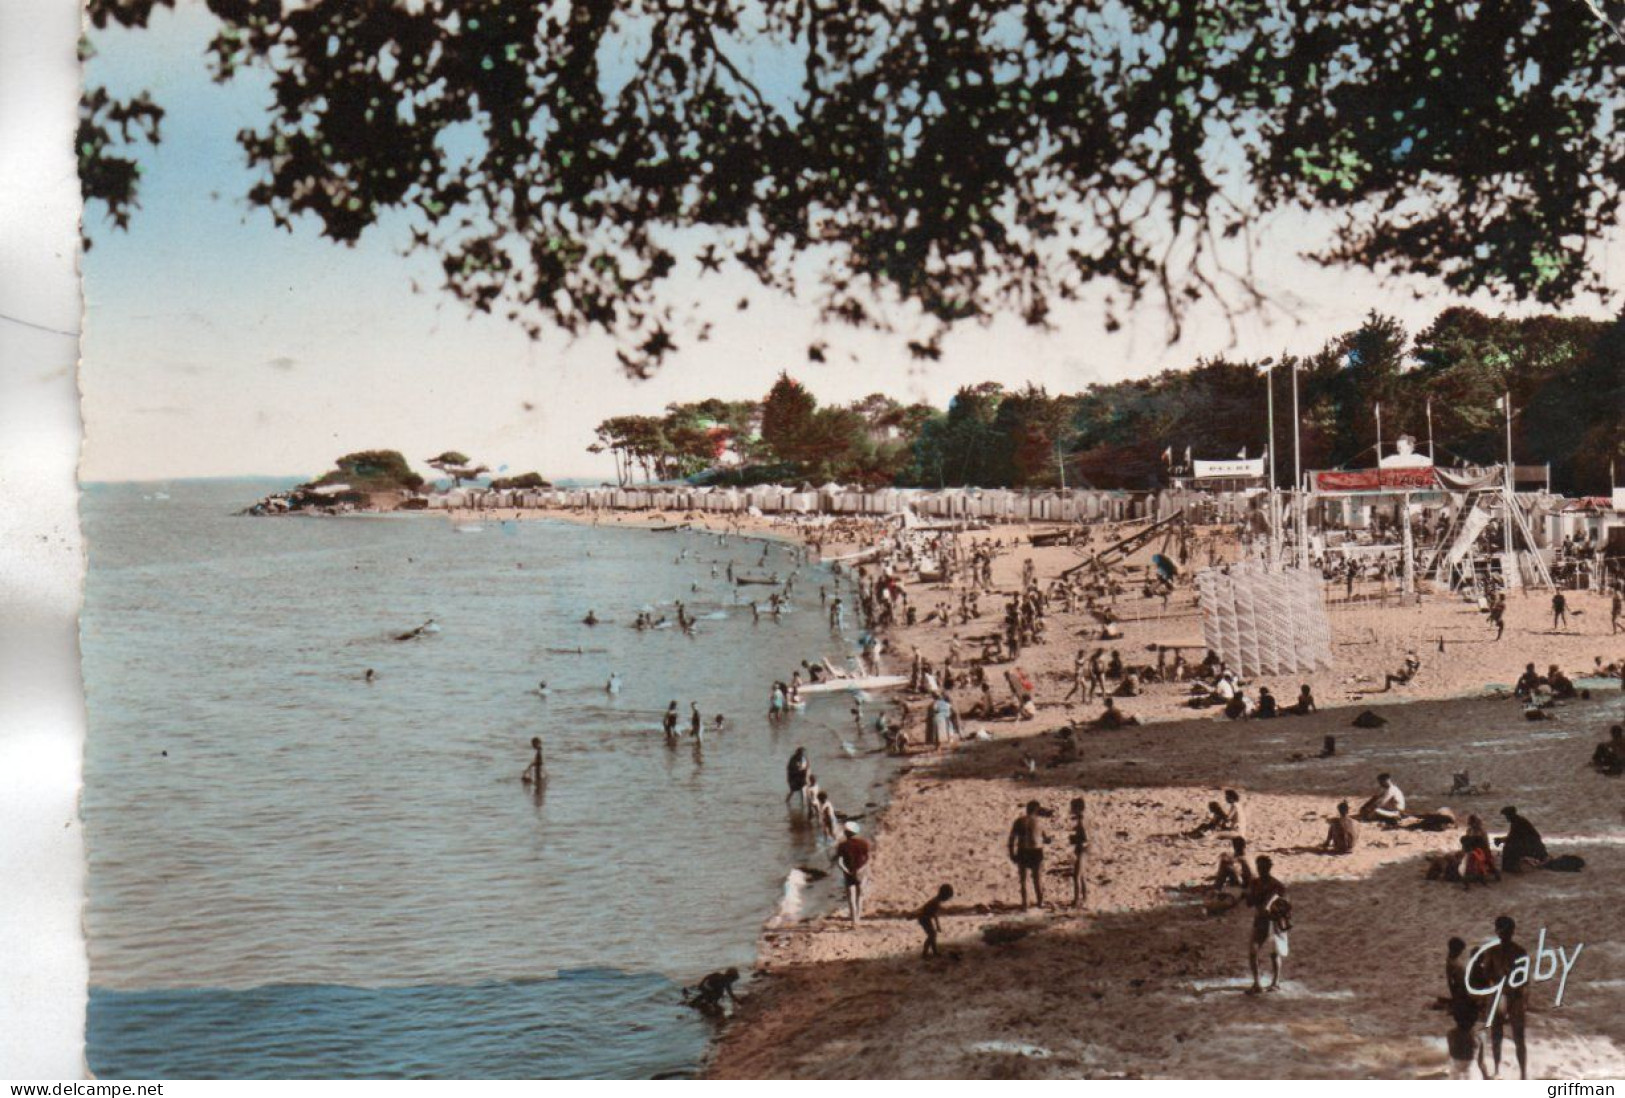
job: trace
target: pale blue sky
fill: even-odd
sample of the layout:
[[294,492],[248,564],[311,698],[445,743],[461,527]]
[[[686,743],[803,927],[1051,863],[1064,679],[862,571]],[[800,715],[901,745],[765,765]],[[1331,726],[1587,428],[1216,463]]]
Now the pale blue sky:
[[[1414,330],[1457,298],[1423,282],[1319,268],[1296,257],[1320,242],[1325,223],[1303,216],[1277,217],[1263,230],[1256,266],[1261,283],[1287,310],[1245,318],[1235,346],[1216,306],[1195,308],[1179,345],[1168,347],[1161,310],[1142,307],[1116,335],[1103,331],[1099,299],[1057,312],[1057,332],[1038,334],[1011,320],[962,330],[946,340],[942,361],[923,369],[906,354],[907,328],[895,335],[822,330],[810,305],[771,296],[743,278],[704,281],[697,291],[715,304],[713,340],[688,345],[650,382],[624,379],[608,339],[547,333],[535,344],[505,321],[478,315],[440,292],[432,258],[401,258],[402,225],[382,224],[351,249],[324,242],[311,222],[282,233],[242,198],[252,180],[233,135],[256,122],[266,95],[263,78],[252,72],[223,87],[210,81],[204,53],[214,22],[196,0],[182,0],[180,12],[158,10],[148,31],[97,33],[90,73],[118,94],[148,87],[166,110],[161,147],[143,158],[142,206],[126,234],[91,221],[95,245],[83,263],[87,312],[81,381],[87,430],[83,474],[89,480],[245,474],[315,474],[342,452],[367,448],[401,449],[413,462],[452,447],[493,465],[559,476],[612,476],[611,464],[585,453],[595,423],[610,415],[658,411],[669,401],[762,396],[779,370],[788,367],[824,401],[846,401],[877,390],[943,405],[959,385],[992,378],[1014,386],[1030,380],[1058,392],[1191,363],[1199,354],[1310,351],[1374,307],[1396,314]],[[806,346],[822,338],[832,345],[828,365],[807,364]],[[1610,286],[1623,285],[1614,247]],[[1576,310],[1604,316],[1606,308],[1590,301]],[[746,294],[754,307],[737,313],[733,302]]]

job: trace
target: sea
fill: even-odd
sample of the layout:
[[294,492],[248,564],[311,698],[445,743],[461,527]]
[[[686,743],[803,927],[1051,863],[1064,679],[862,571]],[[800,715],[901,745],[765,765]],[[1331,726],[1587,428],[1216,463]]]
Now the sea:
[[[844,815],[871,817],[883,798],[889,766],[846,695],[819,697],[779,726],[766,720],[770,687],[805,659],[844,659],[858,638],[830,628],[819,597],[843,581],[821,566],[801,566],[788,613],[756,622],[745,600],[770,588],[730,586],[725,568],[790,575],[797,568],[786,547],[755,540],[548,521],[454,523],[437,514],[253,518],[235,513],[283,484],[256,479],[86,485],[81,504],[89,556],[81,639],[89,722],[82,807],[89,855],[87,1064],[101,1078],[638,1078],[690,1076],[699,1069],[715,1024],[681,1002],[681,987],[718,968],[749,970],[764,920],[801,917],[836,900],[827,878],[799,896],[795,867],[828,868],[828,855],[785,804],[785,761],[805,745],[820,783]],[[668,747],[659,729],[662,710],[697,702],[708,725],[702,743]],[[630,627],[641,608],[673,619],[678,599],[699,619],[695,633]],[[543,738],[549,781],[534,793],[520,781],[535,735]]]

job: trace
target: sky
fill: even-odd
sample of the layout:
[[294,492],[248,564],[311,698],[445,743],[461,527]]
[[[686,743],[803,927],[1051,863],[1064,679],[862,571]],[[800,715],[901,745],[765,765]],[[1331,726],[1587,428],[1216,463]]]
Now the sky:
[[[1286,213],[1266,221],[1257,236],[1255,275],[1275,305],[1230,324],[1212,302],[1191,309],[1180,342],[1169,345],[1167,316],[1154,304],[1135,309],[1116,333],[1105,331],[1100,298],[1056,309],[1051,332],[1032,330],[1013,318],[957,329],[944,341],[941,361],[921,365],[907,354],[908,329],[889,334],[825,328],[811,304],[772,294],[744,276],[712,277],[697,285],[715,327],[710,342],[685,344],[650,381],[625,378],[609,338],[545,331],[538,342],[504,319],[476,315],[441,290],[432,257],[403,258],[404,228],[382,224],[351,248],[324,241],[313,221],[282,232],[243,198],[253,180],[234,135],[261,120],[267,84],[255,73],[221,87],[210,80],[204,50],[216,24],[196,0],[179,0],[180,11],[156,10],[148,30],[97,32],[87,72],[121,96],[147,87],[166,110],[161,145],[142,154],[141,204],[127,233],[88,217],[94,246],[82,261],[86,307],[80,381],[86,434],[81,476],[86,481],[256,475],[314,476],[354,449],[397,449],[415,464],[450,448],[512,473],[534,470],[552,478],[613,478],[611,459],[586,453],[596,423],[613,415],[657,413],[674,401],[758,398],[787,369],[826,403],[848,402],[877,391],[944,407],[958,387],[987,380],[1066,391],[1189,365],[1203,355],[1259,356],[1311,352],[1374,308],[1397,317],[1414,333],[1448,305],[1469,304],[1489,312],[1520,312],[1490,297],[1463,298],[1425,280],[1316,265],[1300,256],[1326,243],[1327,219]],[[1618,241],[1603,253],[1609,286],[1625,289]],[[830,344],[826,364],[808,363],[807,346],[820,340]],[[1568,312],[1610,316],[1605,303],[1582,300]],[[742,313],[733,304],[744,295],[754,304]]]

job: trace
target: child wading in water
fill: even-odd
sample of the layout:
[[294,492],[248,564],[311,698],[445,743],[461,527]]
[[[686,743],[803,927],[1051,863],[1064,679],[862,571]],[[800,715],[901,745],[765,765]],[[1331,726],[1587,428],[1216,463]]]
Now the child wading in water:
[[941,931],[940,915],[943,905],[954,896],[954,891],[951,885],[943,883],[934,897],[923,906],[917,914],[917,919],[926,934],[921,957],[940,956],[938,945],[938,935]]

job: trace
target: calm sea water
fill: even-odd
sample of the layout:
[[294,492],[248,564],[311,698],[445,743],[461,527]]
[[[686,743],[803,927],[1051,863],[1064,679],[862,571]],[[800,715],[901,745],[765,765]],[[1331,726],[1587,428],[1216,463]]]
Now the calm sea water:
[[[879,798],[884,761],[842,748],[854,738],[846,699],[826,698],[779,730],[765,721],[768,685],[803,659],[846,652],[819,614],[818,587],[835,581],[813,568],[798,579],[796,612],[758,625],[711,564],[755,567],[760,543],[551,523],[493,523],[469,532],[432,516],[252,519],[230,514],[268,490],[262,481],[89,486],[82,507],[91,556],[83,618],[83,659],[90,719],[83,804],[89,855],[90,1067],[102,1077],[411,1076],[640,1077],[693,1071],[709,1028],[678,1002],[678,986],[720,966],[746,967],[791,866],[823,863],[809,834],[786,819],[784,759],[802,743],[836,804],[854,814]],[[728,730],[673,751],[659,735],[659,713],[671,699],[729,717]],[[683,599],[701,619],[697,637],[629,628],[638,608]],[[533,734],[545,738],[551,781],[536,798],[519,783]],[[441,630],[402,644],[392,637],[433,617]],[[788,574],[789,556],[774,546],[769,564]],[[612,671],[624,680],[619,696],[603,690]],[[579,624],[590,608],[607,624]]]

